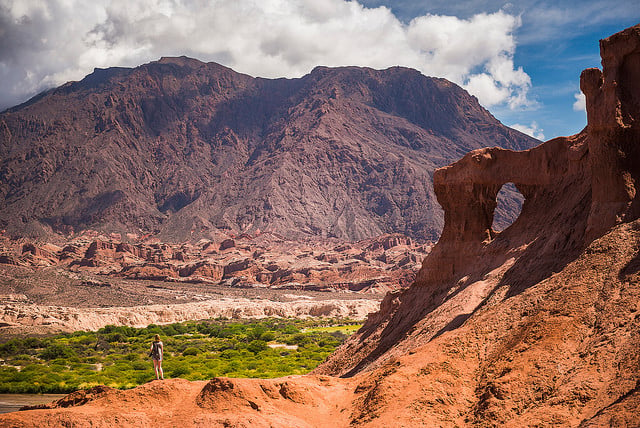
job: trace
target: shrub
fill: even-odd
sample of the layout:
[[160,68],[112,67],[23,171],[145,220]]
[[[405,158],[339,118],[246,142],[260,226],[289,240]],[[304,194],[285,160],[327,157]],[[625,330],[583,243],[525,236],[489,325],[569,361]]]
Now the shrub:
[[255,340],[260,339],[263,334],[266,333],[266,329],[264,326],[260,325],[256,325],[248,332],[247,337],[248,341],[252,341]]
[[142,373],[137,373],[134,377],[136,383],[140,385],[149,381],[152,380],[154,375],[150,372],[148,373],[144,373],[140,372]]
[[135,353],[130,353],[124,356],[124,358],[128,361],[134,361],[138,359],[139,357],[139,355]]
[[197,348],[193,347],[188,347],[190,348],[186,348],[182,353],[183,356],[194,356],[198,355],[199,351]]
[[164,335],[169,336],[174,336],[178,334],[180,334],[176,330],[173,325],[167,325],[162,328],[163,332]]
[[299,328],[298,328],[294,325],[288,325],[284,327],[283,332],[286,334],[295,334],[300,332]]
[[44,347],[44,341],[41,339],[34,337],[28,337],[21,340],[26,348],[35,349]]
[[14,355],[20,351],[20,349],[17,344],[15,340],[12,340],[0,345],[0,357],[4,357],[12,355]]
[[119,332],[115,332],[109,334],[105,336],[105,340],[110,343],[114,343],[125,342],[128,338],[123,334]]
[[237,351],[233,349],[229,349],[225,350],[220,353],[220,357],[226,359],[230,360],[236,358],[238,358],[240,355],[241,354]]
[[175,368],[171,371],[170,376],[174,378],[186,375],[190,373],[190,369],[185,365],[182,365]]
[[40,353],[40,357],[45,360],[61,359],[75,357],[76,355],[75,351],[71,348],[60,344],[51,344]]
[[268,348],[266,342],[262,340],[252,340],[247,347],[247,350],[256,354],[265,350]]
[[13,358],[12,363],[15,365],[23,365],[26,363],[31,363],[33,359],[30,355],[26,354],[19,354],[21,355],[17,355]]
[[259,338],[259,339],[266,342],[273,341],[275,338],[275,334],[271,331],[265,331]]
[[[147,356],[153,333],[165,335],[165,356],[170,357],[174,353],[175,357],[165,359],[165,370],[168,377],[181,377],[192,380],[209,378],[226,374],[231,376],[268,378],[294,374],[302,374],[313,368],[347,336],[339,329],[346,324],[340,321],[270,319],[250,322],[221,320],[217,321],[180,323],[162,327],[153,325],[140,329],[125,327],[106,326],[97,333],[77,332],[44,339],[34,338],[12,339],[0,345],[0,355],[5,355],[5,363],[25,366],[19,371],[12,367],[0,366],[0,392],[68,392],[83,386],[102,384],[120,388],[129,388],[153,379],[152,363]],[[267,346],[269,340],[299,345],[298,350],[272,349]],[[38,355],[44,362],[37,360]]]
[[148,369],[153,366],[150,365],[152,364],[139,360],[137,361],[132,362],[131,366],[134,370],[139,371]]
[[287,344],[293,345],[294,344],[299,345],[297,346],[303,347],[307,345],[312,343],[311,338],[309,338],[307,334],[306,336],[304,333],[299,333],[292,336],[288,341],[287,339]]

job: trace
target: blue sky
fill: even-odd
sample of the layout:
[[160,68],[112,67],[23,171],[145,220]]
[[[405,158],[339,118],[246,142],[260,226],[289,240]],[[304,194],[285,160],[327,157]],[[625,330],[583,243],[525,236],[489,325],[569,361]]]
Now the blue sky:
[[579,132],[587,121],[579,99],[579,74],[584,68],[600,66],[598,40],[640,22],[640,0],[597,1],[537,0],[506,1],[484,0],[450,1],[378,0],[98,0],[0,0],[0,109],[15,105],[48,88],[79,79],[92,72],[94,67],[135,66],[167,56],[187,55],[204,61],[215,61],[241,72],[260,77],[300,77],[318,65],[334,66],[355,65],[382,68],[398,65],[413,67],[428,75],[447,78],[459,84],[476,96],[502,122],[545,140]]

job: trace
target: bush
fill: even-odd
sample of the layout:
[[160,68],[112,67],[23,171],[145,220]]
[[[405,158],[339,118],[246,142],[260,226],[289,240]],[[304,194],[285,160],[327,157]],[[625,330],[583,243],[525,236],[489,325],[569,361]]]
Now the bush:
[[18,346],[15,340],[12,340],[0,345],[0,357],[4,357],[12,355],[14,355],[22,350],[18,347]]
[[51,344],[41,352],[40,357],[45,360],[63,359],[77,356],[73,349],[63,345],[59,344]]
[[174,336],[180,333],[175,329],[173,325],[167,325],[162,328],[163,332],[164,335],[169,336]]
[[256,354],[265,350],[268,348],[266,342],[262,340],[252,340],[247,347],[247,350]]
[[258,326],[255,326],[248,332],[247,337],[248,341],[253,341],[261,338],[261,337],[265,332],[266,334],[266,329],[265,327],[261,325],[256,325]]
[[311,338],[309,338],[307,334],[301,333],[300,333],[293,335],[288,341],[287,339],[287,344],[293,345],[294,344],[303,347],[307,345],[312,343]]
[[180,377],[188,374],[191,372],[189,368],[185,365],[182,365],[177,367],[171,371],[170,376],[174,378]]
[[[204,379],[225,374],[232,376],[269,378],[295,374],[303,374],[317,366],[347,335],[338,330],[347,321],[290,320],[275,319],[249,322],[222,320],[173,324],[163,327],[152,325],[142,329],[127,327],[106,326],[97,333],[77,332],[44,339],[33,338],[11,339],[0,346],[0,351],[7,366],[0,366],[0,392],[26,393],[31,392],[69,392],[81,387],[102,384],[120,388],[129,388],[146,382],[154,377],[151,361],[146,357],[154,333],[165,335],[165,356],[170,357],[172,351],[176,356],[165,360],[165,371],[168,377],[182,377],[189,380]],[[266,345],[271,341],[299,345],[298,350],[272,349]],[[20,371],[10,365],[23,366]],[[46,361],[36,360],[38,356]]]
[[186,348],[182,353],[183,356],[194,356],[198,355],[199,351],[197,348],[193,347],[188,347],[190,348]]
[[25,348],[34,349],[41,348],[45,346],[44,340],[34,337],[23,338],[22,343],[23,343]]
[[114,343],[125,342],[128,338],[123,334],[119,332],[114,332],[116,333],[111,333],[105,336],[105,340],[110,343]]
[[225,350],[220,353],[220,357],[229,360],[237,358],[241,355],[240,354],[237,350],[232,349],[229,349]]
[[151,363],[144,362],[144,361],[139,360],[137,361],[132,362],[131,366],[134,370],[139,371],[148,369],[152,367]]
[[33,362],[33,360],[31,356],[26,354],[19,354],[21,355],[17,355],[13,358],[12,363],[15,365],[24,365],[25,363],[29,363]]
[[138,385],[143,384],[153,379],[154,379],[154,375],[150,371],[149,373],[145,373],[139,372],[141,373],[137,373],[134,377],[135,381]]
[[275,338],[275,334],[271,331],[267,331],[267,332],[262,333],[259,339],[263,341],[268,342],[273,341]]

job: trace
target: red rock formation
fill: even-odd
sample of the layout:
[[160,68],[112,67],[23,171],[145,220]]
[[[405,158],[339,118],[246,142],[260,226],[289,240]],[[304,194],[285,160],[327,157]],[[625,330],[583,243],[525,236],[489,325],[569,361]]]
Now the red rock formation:
[[231,246],[220,252],[211,249],[226,246],[231,239],[223,239],[221,243],[188,244],[172,245],[157,243],[124,243],[99,239],[88,242],[84,236],[65,244],[61,249],[50,244],[39,245],[29,244],[20,245],[7,239],[0,264],[31,266],[56,266],[76,272],[86,272],[119,278],[217,284],[244,287],[303,289],[322,291],[345,290],[380,293],[407,286],[412,282],[419,267],[419,262],[431,247],[414,243],[410,238],[398,234],[382,236],[356,243],[337,245],[332,241],[316,241],[312,248],[308,243],[289,241],[274,242],[268,238],[245,237],[241,246]]
[[[489,148],[472,151],[457,162],[434,173],[434,187],[438,200],[445,212],[445,225],[440,239],[424,262],[414,285],[408,291],[387,296],[380,313],[370,319],[362,332],[333,357],[327,366],[335,367],[335,373],[354,373],[372,364],[378,365],[399,351],[389,353],[392,347],[405,349],[416,345],[402,339],[409,331],[420,330],[420,339],[415,343],[422,343],[441,333],[441,329],[454,329],[485,304],[489,297],[502,287],[507,287],[504,297],[515,295],[562,269],[579,255],[590,242],[620,223],[634,221],[640,214],[636,190],[640,161],[638,146],[640,139],[640,124],[634,119],[640,115],[640,96],[636,82],[640,69],[636,69],[640,55],[640,27],[636,26],[601,41],[603,71],[588,69],[581,76],[581,86],[586,93],[589,124],[581,133],[572,137],[554,139],[528,151],[516,152],[499,148]],[[525,198],[521,214],[511,227],[499,234],[491,229],[497,194],[503,184],[513,182]],[[448,302],[453,306],[456,296],[466,290],[477,297],[463,302],[433,323],[434,312]]]
[[590,164],[592,175],[592,190],[593,200],[589,222],[589,237],[596,237],[608,230],[615,224],[637,218],[640,214],[640,208],[637,196],[640,177],[640,149],[637,144],[640,139],[640,86],[638,77],[640,73],[640,28],[635,26],[601,41],[602,71],[595,68],[584,70],[581,76],[580,86],[587,99],[587,106]]
[[223,267],[207,261],[200,261],[193,264],[190,264],[180,269],[179,274],[182,277],[202,277],[210,279],[213,281],[218,281],[222,279],[224,271]]

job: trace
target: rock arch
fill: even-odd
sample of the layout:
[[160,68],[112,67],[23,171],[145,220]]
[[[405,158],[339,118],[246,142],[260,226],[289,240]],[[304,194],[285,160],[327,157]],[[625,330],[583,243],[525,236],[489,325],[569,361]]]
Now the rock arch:
[[[492,227],[497,195],[504,184],[513,183],[524,199],[521,215],[528,211],[536,196],[547,191],[552,191],[555,185],[578,168],[576,164],[584,155],[586,145],[566,138],[559,138],[527,151],[519,152],[496,147],[479,149],[471,152],[454,164],[437,170],[434,174],[434,188],[438,201],[444,209],[445,222],[440,240],[426,260],[416,282],[423,285],[433,282],[450,281],[462,267],[470,262],[470,258],[493,240],[496,234]],[[583,143],[583,136],[576,139]]]

